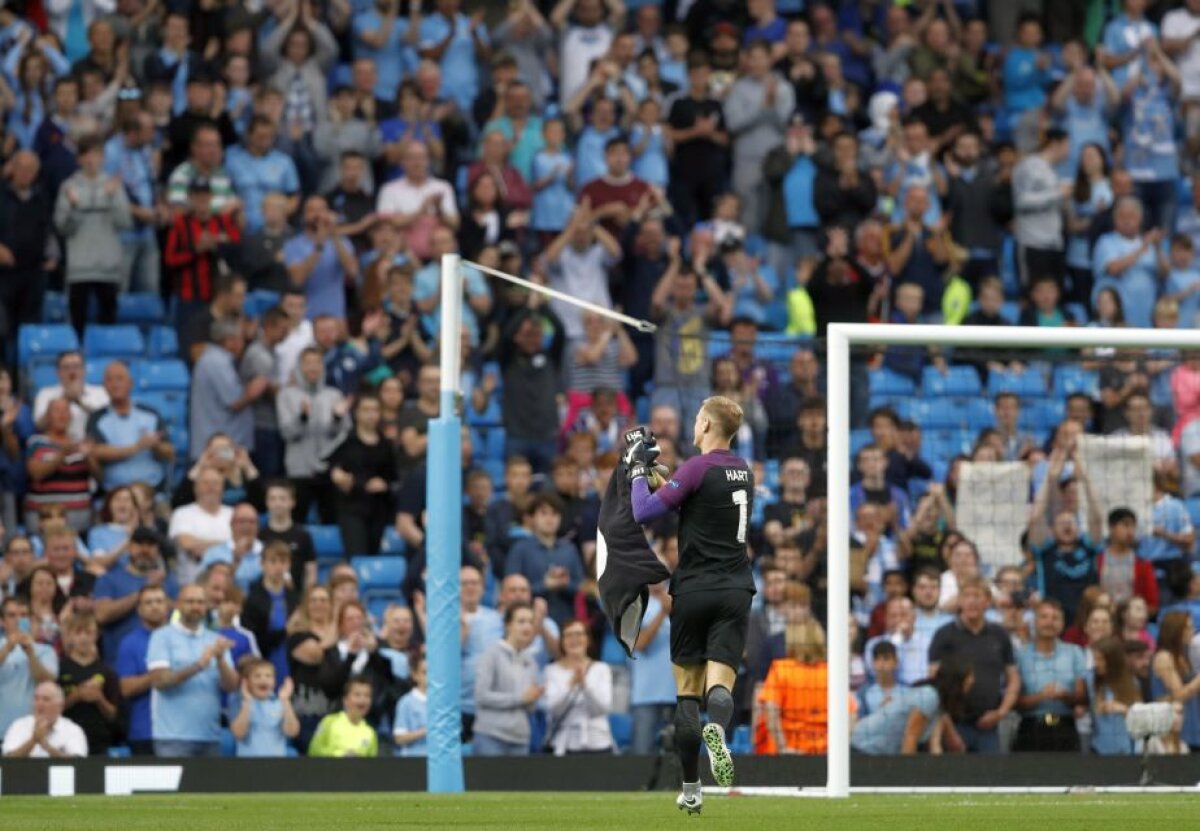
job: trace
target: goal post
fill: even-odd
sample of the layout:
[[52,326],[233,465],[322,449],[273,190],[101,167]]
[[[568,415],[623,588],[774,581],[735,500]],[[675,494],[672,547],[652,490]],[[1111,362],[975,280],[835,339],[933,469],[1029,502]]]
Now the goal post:
[[827,330],[827,490],[828,494],[827,593],[828,742],[826,788],[816,795],[840,799],[851,795],[850,758],[851,718],[848,697],[851,686],[850,601],[850,536],[852,527],[849,495],[851,484],[851,352],[854,347],[914,346],[992,348],[1002,351],[1049,349],[1161,349],[1200,350],[1200,329],[1173,329],[1003,327],[831,323]]

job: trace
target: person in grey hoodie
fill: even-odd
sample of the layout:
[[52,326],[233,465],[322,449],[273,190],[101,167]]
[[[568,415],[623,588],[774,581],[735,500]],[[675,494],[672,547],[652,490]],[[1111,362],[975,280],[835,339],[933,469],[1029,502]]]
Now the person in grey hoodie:
[[285,443],[284,464],[287,477],[294,482],[296,489],[296,516],[306,516],[313,501],[317,502],[322,522],[333,522],[333,493],[327,473],[326,459],[342,440],[350,426],[350,402],[337,388],[326,385],[325,368],[321,350],[314,346],[303,350],[289,383],[276,396],[276,411],[279,431]]
[[488,648],[476,666],[475,687],[474,754],[478,756],[521,756],[529,754],[531,730],[529,715],[543,695],[545,688],[538,683],[538,664],[527,650],[535,635],[534,614],[530,605],[516,602],[505,611],[505,637]]
[[1028,291],[1036,277],[1052,276],[1062,288],[1065,276],[1064,208],[1069,187],[1061,183],[1054,169],[1070,156],[1070,137],[1062,129],[1052,128],[1047,130],[1040,150],[1025,157],[1013,169],[1012,192],[1015,209],[1014,237],[1017,244],[1017,267],[1023,291]]
[[77,157],[80,169],[65,181],[59,191],[54,212],[54,225],[66,241],[66,262],[65,281],[68,292],[71,323],[81,339],[86,324],[89,300],[92,295],[97,296],[100,324],[115,323],[118,290],[122,279],[123,255],[120,232],[132,228],[132,219],[125,190],[118,179],[103,174],[103,142],[98,136],[87,136],[79,140]]
[[766,196],[762,164],[769,152],[783,143],[787,126],[795,107],[793,86],[771,71],[771,49],[765,42],[755,41],[745,49],[746,73],[733,84],[725,99],[724,112],[726,125],[733,137],[733,152],[732,187],[741,199],[743,207],[742,221],[749,233],[759,233],[765,212]]

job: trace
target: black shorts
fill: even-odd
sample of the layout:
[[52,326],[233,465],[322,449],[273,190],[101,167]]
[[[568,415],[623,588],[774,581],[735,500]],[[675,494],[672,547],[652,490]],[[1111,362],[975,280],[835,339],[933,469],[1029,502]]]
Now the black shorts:
[[747,636],[753,592],[740,589],[721,589],[689,592],[674,598],[670,616],[671,630],[670,650],[672,663],[683,666],[701,664],[711,660],[737,669],[742,660]]

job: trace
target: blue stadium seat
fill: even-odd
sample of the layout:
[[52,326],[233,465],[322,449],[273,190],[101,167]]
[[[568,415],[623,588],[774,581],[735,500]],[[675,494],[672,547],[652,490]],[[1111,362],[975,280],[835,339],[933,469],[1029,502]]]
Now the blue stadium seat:
[[475,459],[476,465],[487,473],[491,479],[494,487],[498,490],[504,489],[504,459]]
[[995,421],[992,404],[987,400],[979,398],[969,400],[966,404],[966,424],[974,432],[993,426]]
[[1081,303],[1076,302],[1064,303],[1064,309],[1069,318],[1073,318],[1079,325],[1085,325],[1091,320],[1087,306]]
[[171,390],[184,391],[188,390],[190,382],[190,375],[186,366],[182,360],[174,359],[142,360],[134,369],[138,388],[142,390]]
[[222,728],[220,740],[220,755],[223,757],[232,757],[236,756],[236,740],[231,731],[227,728]]
[[351,563],[359,578],[360,591],[384,590],[398,591],[406,576],[407,562],[403,556],[393,556],[375,555],[373,556],[355,556],[351,558]]
[[[85,383],[93,385],[102,385],[104,374],[108,366],[112,359],[94,359],[88,361],[85,366]],[[135,364],[131,363],[131,367]]]
[[1059,366],[1054,371],[1052,389],[1054,398],[1064,398],[1079,391],[1093,398],[1097,398],[1099,394],[1099,377],[1098,373],[1073,366]]
[[1045,396],[1046,392],[1045,380],[1040,371],[1031,369],[1019,372],[1001,371],[990,371],[988,381],[988,395],[992,398],[1003,392],[1014,393],[1022,398],[1035,398]]
[[969,366],[949,366],[944,374],[934,367],[925,367],[922,376],[922,394],[928,396],[961,397],[963,398],[978,396],[982,391],[978,375],[975,369]]
[[258,289],[247,293],[243,308],[246,315],[254,320],[261,317],[264,312],[278,305],[281,297],[280,292]]
[[380,553],[385,555],[400,556],[404,555],[406,548],[406,542],[398,533],[394,525],[389,525],[385,530],[381,544]]
[[43,321],[47,323],[54,323],[67,322],[67,305],[65,292],[47,291],[44,296],[42,314]]
[[1200,497],[1189,497],[1185,502],[1187,510],[1191,518],[1194,525],[1200,525]]
[[722,356],[728,353],[731,347],[731,342],[729,333],[724,331],[713,331],[709,333],[708,350],[708,357],[713,358]]
[[650,420],[651,410],[651,398],[647,395],[643,395],[636,399],[634,403],[635,417],[639,424],[648,424]]
[[481,413],[477,412],[473,406],[465,406],[467,416],[466,421],[469,426],[486,426],[499,425],[502,420],[502,415],[499,394],[493,394],[485,410]]
[[27,324],[20,326],[18,336],[18,356],[20,363],[24,366],[34,362],[53,364],[59,353],[70,350],[78,350],[80,346],[75,330],[68,324]]
[[305,527],[312,538],[316,557],[320,560],[344,559],[344,551],[339,528],[335,525],[309,525]]
[[911,379],[905,376],[886,368],[880,368],[869,373],[869,388],[872,395],[878,394],[882,395],[909,396],[915,393],[915,385]]
[[92,324],[86,328],[84,336],[84,351],[89,360],[99,358],[113,358],[134,359],[141,358],[145,353],[145,341],[136,325],[122,324],[108,326]]
[[387,609],[392,605],[407,605],[403,594],[397,592],[393,594],[370,593],[366,597],[366,605],[369,616],[376,624],[382,624]]
[[851,431],[850,445],[850,449],[852,456],[857,455],[858,451],[864,446],[872,442],[872,436],[869,429],[865,428],[858,428]]
[[773,492],[778,490],[780,479],[780,460],[776,458],[769,458],[764,463],[764,485]]
[[108,748],[107,754],[108,758],[131,758],[131,748],[125,745],[115,745]]
[[926,431],[965,427],[968,422],[966,406],[951,401],[919,399],[911,401],[903,409],[907,412],[903,417],[909,418]]
[[[493,427],[486,431],[485,440],[485,445],[482,449],[486,458],[499,460],[503,461],[505,453],[504,451],[506,442],[506,431],[501,427]],[[475,450],[478,454],[479,449]]]
[[172,358],[177,357],[179,350],[178,333],[173,327],[165,326],[151,326],[147,335],[147,344],[148,356],[154,358]]
[[[782,296],[777,296],[766,305],[763,326],[768,331],[760,333],[759,343],[756,347],[757,354],[762,343],[763,335],[771,333],[783,333],[788,327],[788,310],[786,298]],[[762,356],[766,360],[778,363],[767,356]]]
[[[790,363],[792,356],[798,349],[811,345],[810,339],[784,334],[760,333],[755,346],[755,356],[768,362],[785,366]],[[785,312],[785,326],[779,328],[786,328],[786,309]]]
[[175,425],[186,426],[188,419],[186,395],[163,391],[148,391],[137,395],[136,399],[137,403],[155,410],[168,425]]
[[730,751],[736,755],[748,755],[753,752],[753,748],[751,740],[750,727],[747,725],[740,725],[735,728],[729,747]]
[[58,383],[58,378],[55,365],[46,363],[34,365],[30,373],[30,382],[34,393],[42,388],[52,386]]
[[1004,301],[1001,306],[999,314],[1001,318],[1011,325],[1017,325],[1020,317],[1020,306],[1018,302],[1014,301]]
[[182,453],[186,454],[190,447],[188,427],[186,423],[177,423],[167,425],[168,437],[175,448]]
[[632,718],[630,714],[626,713],[611,713],[609,716],[610,728],[613,740],[618,749],[623,750],[630,746],[632,738]]
[[1018,418],[1018,425],[1021,429],[1046,431],[1054,429],[1065,417],[1065,400],[1057,398],[1024,402]]
[[162,299],[157,293],[144,292],[120,293],[117,299],[117,321],[121,323],[136,324],[148,326],[162,323],[167,315]]

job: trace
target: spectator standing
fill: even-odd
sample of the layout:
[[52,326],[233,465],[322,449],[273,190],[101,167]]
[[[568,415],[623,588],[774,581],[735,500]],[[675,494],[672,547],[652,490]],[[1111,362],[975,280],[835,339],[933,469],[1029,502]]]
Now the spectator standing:
[[148,756],[153,754],[151,704],[152,679],[147,663],[147,650],[152,633],[166,623],[170,613],[170,599],[162,586],[146,584],[135,595],[137,619],[134,625],[120,641],[116,654],[114,667],[119,679],[126,729],[126,740],[135,756]]
[[212,436],[218,432],[226,434],[237,445],[254,450],[254,413],[251,406],[268,391],[271,382],[268,377],[260,375],[244,383],[238,374],[237,362],[246,348],[239,321],[221,320],[214,323],[211,330],[212,341],[197,361],[191,381],[189,430],[191,457],[198,458]]
[[35,700],[35,686],[43,682],[51,682],[57,677],[59,668],[58,658],[53,649],[47,645],[35,643],[32,636],[28,601],[18,596],[9,596],[0,603],[0,612],[3,618],[3,637],[0,641],[0,732],[8,731],[13,722],[31,713]]
[[[553,309],[544,307],[542,295],[531,291],[526,306],[510,316],[501,335],[499,356],[503,381],[502,418],[506,432],[505,456],[521,455],[529,460],[535,472],[547,472],[557,448],[554,438],[558,431],[558,412],[556,399],[561,383],[561,368],[565,343],[564,325]],[[547,344],[544,335],[547,326],[553,335]]]
[[1200,745],[1200,677],[1192,663],[1188,653],[1195,632],[1191,617],[1186,611],[1172,611],[1165,614],[1160,622],[1158,641],[1158,650],[1154,655],[1151,666],[1151,691],[1155,700],[1166,700],[1182,705],[1183,717],[1179,738],[1188,748]]
[[392,722],[393,726],[393,742],[397,749],[395,754],[404,757],[419,757],[427,755],[427,675],[426,660],[423,655],[417,654],[410,661],[410,672],[414,687],[398,700]]
[[258,231],[263,225],[262,205],[267,193],[282,193],[288,197],[288,214],[293,213],[298,205],[300,185],[299,175],[293,159],[275,147],[278,134],[276,123],[269,117],[261,114],[253,116],[242,143],[230,149],[226,158],[226,171],[242,204],[246,232]]
[[207,572],[215,563],[224,563],[230,566],[232,580],[242,592],[247,591],[251,582],[256,580],[262,575],[262,557],[263,543],[257,538],[259,526],[258,514],[252,504],[241,502],[233,507],[230,522],[230,539],[226,542],[221,542],[206,549],[200,563],[200,571]]
[[154,126],[151,115],[144,111],[123,120],[119,134],[108,140],[103,149],[105,173],[117,179],[124,185],[132,227],[120,235],[123,257],[120,285],[122,291],[148,292],[158,294],[160,289],[160,255],[155,231],[163,214],[156,199],[155,184],[158,178],[156,167],[157,157],[153,154]]
[[156,530],[139,525],[131,533],[127,547],[128,555],[124,563],[119,562],[97,580],[93,595],[96,619],[103,627],[102,653],[107,660],[116,661],[121,643],[138,627],[142,591],[146,586],[161,588],[170,600],[179,593],[175,577],[168,572],[161,553],[162,540]]
[[192,585],[180,590],[178,619],[154,631],[149,640],[146,661],[153,687],[152,700],[152,732],[156,756],[170,758],[216,756],[219,752],[221,693],[236,690],[240,679],[226,657],[232,642],[206,628],[207,603],[203,587]]
[[381,188],[378,194],[376,211],[400,231],[406,232],[409,250],[420,259],[429,256],[433,229],[443,224],[454,230],[459,226],[459,216],[453,188],[449,183],[431,175],[429,151],[423,143],[410,140],[404,147],[402,158],[403,177],[393,180]]
[[[464,723],[464,740],[470,740],[476,711],[477,668],[483,654],[504,637],[505,629],[504,619],[496,609],[483,605],[484,581],[483,575],[477,567],[465,564],[460,571],[461,597],[462,653],[461,676],[462,683],[461,701]],[[422,631],[427,631],[424,602],[425,598],[423,592],[414,597],[414,606]],[[531,642],[534,633],[530,633]]]
[[298,603],[298,591],[290,585],[289,569],[292,558],[288,544],[279,538],[265,544],[261,555],[262,575],[250,584],[241,614],[241,620],[247,630],[253,634],[262,656],[274,666],[277,678],[286,678],[288,674],[286,641],[287,637],[286,625]]
[[68,350],[59,354],[56,361],[57,384],[47,386],[40,389],[34,399],[32,416],[36,423],[42,422],[50,403],[58,398],[66,398],[70,403],[70,424],[68,433],[74,441],[82,441],[86,438],[88,421],[93,413],[102,409],[109,404],[108,394],[102,385],[85,384],[85,360],[81,351]]
[[1024,158],[1013,171],[1012,189],[1016,215],[1014,234],[1017,245],[1017,264],[1022,285],[1027,291],[1035,277],[1050,276],[1062,284],[1065,268],[1063,221],[1064,190],[1054,170],[1070,156],[1070,138],[1065,131],[1053,128],[1047,131],[1039,151]]
[[309,346],[302,353],[288,385],[281,390],[277,398],[277,413],[280,433],[285,443],[284,469],[296,488],[296,505],[293,516],[307,518],[309,507],[316,501],[323,522],[333,518],[333,494],[326,476],[329,456],[340,444],[350,424],[349,414],[350,402],[339,390],[326,384],[325,367],[320,350]]
[[187,209],[189,201],[189,189],[193,181],[207,181],[210,186],[210,209],[216,215],[227,215],[235,213],[241,204],[234,191],[232,182],[223,164],[222,133],[212,121],[206,120],[196,126],[188,146],[189,157],[171,170],[167,183],[167,200],[170,208],[176,212]]
[[63,622],[63,653],[60,664],[58,681],[65,695],[64,715],[82,728],[86,737],[90,754],[103,756],[115,742],[120,730],[120,685],[117,675],[107,662],[101,659],[97,646],[100,631],[96,618],[89,614],[73,614]]
[[185,361],[194,366],[212,340],[212,325],[219,321],[232,321],[242,325],[243,334],[247,328],[244,322],[244,310],[247,297],[247,281],[237,273],[217,276],[211,287],[211,302],[193,304],[179,299],[177,307],[177,318],[183,321],[179,336],[180,350]]
[[563,513],[561,500],[552,494],[538,494],[526,505],[525,522],[533,534],[516,542],[508,552],[505,568],[507,574],[522,574],[528,579],[534,595],[545,598],[548,604],[548,615],[561,627],[573,616],[574,596],[584,577],[579,551],[573,543],[558,535]]
[[669,657],[671,597],[664,582],[650,587],[650,594],[643,617],[643,623],[635,648],[637,660],[630,666],[631,676],[630,707],[633,721],[631,753],[638,755],[651,755],[658,749],[661,732],[672,721],[675,698],[675,691]]
[[290,678],[286,678],[278,685],[275,669],[269,660],[252,659],[243,663],[239,705],[236,716],[230,721],[230,730],[237,742],[236,753],[237,757],[287,757],[287,740],[299,735],[300,723],[291,704],[294,686]]
[[758,233],[764,216],[765,196],[762,192],[763,176],[763,162],[770,151],[783,143],[786,125],[795,107],[793,88],[771,70],[771,49],[765,42],[755,41],[745,49],[746,73],[734,83],[728,94],[724,107],[725,120],[733,139],[733,161],[732,184],[743,203],[742,221],[750,233]]
[[295,485],[291,480],[279,479],[268,483],[265,496],[267,511],[267,522],[258,534],[265,547],[276,540],[285,543],[290,553],[287,580],[288,586],[298,595],[317,582],[316,556],[311,535],[305,528],[297,524],[295,517],[297,503]]
[[383,531],[392,521],[392,490],[397,481],[396,459],[379,433],[381,410],[378,398],[370,394],[362,394],[354,399],[354,426],[352,432],[329,454],[330,478],[336,491],[338,521],[345,553],[350,556],[378,553]]
[[531,734],[530,713],[544,694],[544,687],[538,683],[538,671],[536,663],[525,651],[532,641],[534,633],[534,616],[531,608],[524,604],[514,604],[505,611],[505,637],[493,644],[480,658],[475,679],[476,716],[474,722],[474,753],[479,756],[529,756]]
[[616,31],[624,24],[625,6],[623,2],[608,2],[604,0],[559,0],[550,17],[550,22],[558,32],[559,46],[559,102],[564,108],[586,82],[594,62],[602,58],[608,53]]
[[1126,716],[1130,707],[1143,701],[1139,685],[1131,670],[1126,654],[1124,642],[1119,638],[1109,636],[1090,645],[1093,667],[1087,674],[1087,687],[1093,730],[1091,738],[1091,750],[1099,755],[1131,755],[1134,751],[1134,739],[1130,736],[1126,722]]
[[52,681],[45,681],[38,684],[32,696],[33,712],[14,720],[6,729],[0,750],[6,758],[61,758],[84,757],[88,755],[88,745],[85,733],[79,726],[63,715],[65,699],[61,688]]
[[1096,559],[1098,582],[1116,605],[1124,604],[1133,597],[1140,597],[1147,604],[1151,616],[1155,615],[1159,606],[1159,592],[1153,565],[1148,561],[1137,556],[1138,526],[1136,515],[1128,508],[1119,507],[1112,510],[1108,516],[1109,537],[1107,546]]
[[165,477],[164,463],[174,460],[175,449],[166,432],[165,425],[160,414],[133,401],[131,394],[133,382],[129,367],[124,361],[113,360],[104,371],[104,388],[110,402],[107,406],[92,413],[88,421],[87,434],[93,443],[91,459],[100,469],[99,481],[106,492],[138,482],[144,482],[154,487],[161,485]]
[[346,314],[346,285],[356,283],[359,276],[359,267],[351,241],[337,232],[335,216],[323,196],[310,196],[304,201],[303,216],[303,232],[289,239],[283,248],[283,255],[293,287],[304,287],[307,295],[308,314],[312,317],[327,315],[342,319]]
[[966,706],[961,721],[953,725],[969,751],[978,753],[993,754],[1001,751],[997,726],[1016,705],[1021,687],[1021,679],[1015,662],[1011,640],[1003,628],[986,620],[984,616],[989,592],[986,581],[982,578],[974,578],[960,586],[958,597],[959,612],[956,618],[937,632],[930,645],[930,669],[935,675],[940,662],[957,656],[970,665],[975,681],[967,696]]
[[222,504],[223,476],[214,467],[203,467],[197,473],[194,485],[194,501],[177,508],[172,513],[168,533],[178,552],[175,568],[176,577],[180,584],[189,584],[198,575],[201,561],[206,551],[212,546],[228,542],[232,539],[231,521],[233,508]]
[[64,182],[59,192],[54,213],[54,224],[66,243],[67,267],[65,279],[68,288],[71,323],[81,338],[87,321],[89,299],[95,295],[99,306],[98,321],[103,324],[116,323],[117,294],[121,283],[124,254],[119,233],[133,226],[128,201],[120,180],[103,174],[103,145],[97,137],[85,137],[79,141],[78,152],[80,170]]
[[255,441],[252,461],[262,477],[269,479],[279,475],[283,456],[283,442],[279,432],[276,410],[276,398],[279,388],[275,348],[286,337],[288,326],[287,314],[280,308],[274,307],[267,310],[262,316],[259,335],[246,349],[242,356],[238,369],[240,378],[247,383],[260,376],[269,379],[268,389],[253,403]]
[[1078,647],[1059,640],[1064,628],[1062,605],[1051,599],[1044,599],[1036,606],[1035,638],[1019,650],[1016,657],[1021,681],[1021,695],[1016,704],[1022,715],[1014,747],[1015,751],[1056,752],[1079,752],[1080,737],[1075,725],[1074,708],[1086,701],[1084,652]]
[[709,219],[717,196],[722,192],[727,178],[729,134],[725,128],[723,106],[711,93],[711,68],[708,57],[697,51],[688,57],[686,92],[673,100],[667,115],[670,139],[674,148],[669,180],[669,190],[671,203],[683,227],[691,227],[696,221]]
[[[600,211],[594,211],[585,194],[567,226],[551,243],[544,253],[544,261],[549,272],[551,287],[561,292],[605,308],[613,306],[606,272],[620,260],[622,253],[621,246],[603,223]],[[552,298],[549,305],[564,328],[564,334],[569,341],[581,341],[585,335],[582,320],[582,311],[578,306]],[[609,207],[623,205],[622,201],[608,202]]]
[[545,704],[550,721],[545,742],[557,756],[573,753],[600,753],[613,750],[613,738],[609,722],[613,693],[611,667],[590,657],[588,626],[582,621],[572,619],[562,629],[563,656],[545,669]]
[[[216,305],[221,283],[222,255],[241,240],[241,228],[233,212],[218,213],[213,208],[213,181],[198,176],[186,184],[186,201],[183,209],[176,212],[167,233],[163,261],[173,286],[176,323],[189,329],[205,316],[200,312],[211,301]],[[186,335],[181,338],[186,349],[190,344]],[[184,353],[192,361],[196,360],[189,350]],[[198,340],[208,339],[205,331]]]
[[9,361],[15,358],[16,335],[19,325],[40,321],[46,283],[45,264],[54,259],[49,250],[53,197],[43,183],[39,182],[41,164],[37,155],[28,150],[21,150],[11,156],[7,181],[0,191],[0,263],[0,308],[4,314],[8,337]]

